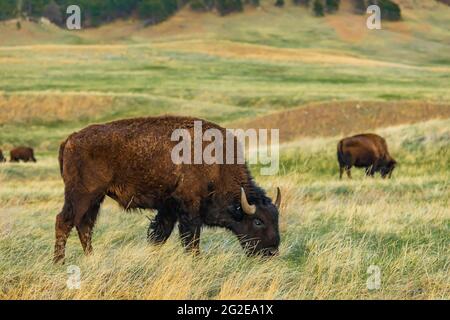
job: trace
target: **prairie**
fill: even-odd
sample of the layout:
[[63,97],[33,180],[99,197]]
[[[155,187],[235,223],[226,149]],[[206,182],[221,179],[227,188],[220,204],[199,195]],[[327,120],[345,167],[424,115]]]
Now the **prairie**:
[[[198,14],[185,10],[158,26],[145,28],[132,21],[120,21],[99,28],[75,32],[24,22],[21,34],[13,25],[0,22],[0,147],[6,155],[13,146],[24,144],[35,148],[38,162],[34,164],[0,163],[0,299],[450,299],[450,117],[450,32],[448,28],[449,7],[435,3],[413,10],[415,3],[401,0],[404,18],[401,22],[384,24],[382,30],[373,31],[364,29],[365,20],[346,11],[321,19],[298,7],[274,8],[263,0],[263,10],[246,9],[243,13],[220,18],[212,14]],[[177,113],[201,117],[231,128],[271,127],[281,129],[280,170],[276,176],[258,176],[258,166],[251,167],[257,181],[272,196],[279,185],[283,196],[280,218],[281,244],[280,255],[269,260],[245,257],[234,236],[223,230],[207,228],[203,231],[200,256],[192,257],[184,252],[175,232],[164,246],[157,247],[147,244],[146,234],[152,211],[124,213],[112,200],[107,200],[102,208],[93,239],[94,254],[84,257],[76,232],[68,239],[66,265],[53,265],[54,220],[63,203],[63,186],[57,163],[57,151],[61,139],[89,124],[124,118]],[[400,163],[391,180],[365,178],[361,170],[354,170],[354,180],[339,180],[335,145],[343,135],[372,130],[386,137],[392,155]],[[69,266],[77,266],[81,272],[79,289],[68,289]],[[374,268],[380,271],[380,287],[370,287]]]

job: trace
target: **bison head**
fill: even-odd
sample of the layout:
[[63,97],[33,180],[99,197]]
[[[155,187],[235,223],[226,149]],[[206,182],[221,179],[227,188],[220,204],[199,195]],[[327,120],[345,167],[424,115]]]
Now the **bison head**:
[[385,165],[380,168],[380,173],[383,178],[386,178],[387,175],[390,179],[391,178],[393,170],[394,170],[397,163],[394,159],[389,159],[391,160],[387,161]]
[[278,226],[278,220],[281,197],[280,189],[277,187],[277,197],[275,203],[267,198],[255,204],[250,204],[247,199],[244,189],[241,187],[241,193],[240,206],[232,209],[233,215],[235,221],[231,224],[230,228],[233,233],[237,235],[242,246],[246,250],[249,255],[256,254],[262,254],[265,256],[272,256],[277,254],[280,241]]

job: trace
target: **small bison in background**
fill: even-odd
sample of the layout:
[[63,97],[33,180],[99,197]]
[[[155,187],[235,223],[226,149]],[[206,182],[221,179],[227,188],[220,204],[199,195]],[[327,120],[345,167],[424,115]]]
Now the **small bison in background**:
[[[72,228],[76,227],[83,249],[87,255],[92,249],[91,240],[93,229],[103,200],[107,196],[115,200],[125,209],[154,209],[158,211],[150,226],[147,239],[154,244],[162,244],[169,238],[177,222],[182,243],[189,252],[198,253],[201,229],[205,226],[221,227],[229,230],[236,235],[241,245],[249,254],[260,253],[267,256],[271,256],[277,253],[280,241],[278,222],[281,195],[279,189],[274,203],[254,181],[246,165],[235,162],[231,164],[175,164],[171,157],[172,150],[179,143],[170,139],[175,130],[185,130],[194,137],[194,121],[202,121],[203,130],[212,129],[219,130],[226,138],[226,130],[213,123],[190,117],[163,116],[122,120],[90,126],[69,136],[61,145],[59,152],[59,164],[65,187],[65,201],[62,211],[57,215],[55,229],[56,235],[54,258],[55,262],[63,261],[66,242]],[[233,137],[236,147],[237,138]]]
[[351,178],[351,169],[353,166],[366,169],[366,175],[373,177],[376,172],[380,172],[383,179],[387,176],[391,178],[392,173],[397,163],[389,154],[387,145],[385,139],[375,134],[361,134],[345,138],[338,143],[337,150],[337,156],[340,168],[340,178],[341,180],[344,170],[346,171],[348,178]]
[[0,164],[2,162],[6,162],[6,158],[4,157],[1,148],[0,151]]
[[36,160],[34,156],[34,151],[32,148],[26,147],[17,147],[10,151],[10,162],[17,162],[21,161],[26,162],[31,161],[36,162]]

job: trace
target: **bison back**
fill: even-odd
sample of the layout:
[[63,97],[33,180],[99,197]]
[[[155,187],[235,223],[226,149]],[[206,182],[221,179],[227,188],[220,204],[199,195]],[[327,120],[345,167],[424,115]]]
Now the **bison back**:
[[386,154],[386,143],[384,139],[374,134],[362,134],[342,139],[338,145],[338,161],[346,166],[367,167],[372,165]]
[[[191,199],[198,198],[208,192],[207,186],[219,182],[227,177],[223,172],[225,166],[217,164],[208,165],[204,164],[175,164],[171,157],[173,148],[180,142],[171,140],[172,133],[177,129],[186,129],[191,135],[193,144],[194,132],[194,121],[201,119],[182,117],[156,117],[122,120],[100,125],[93,125],[71,135],[60,147],[60,162],[61,172],[66,185],[81,185],[89,192],[107,193],[125,207],[132,202],[138,207],[147,207],[177,193],[180,198]],[[211,128],[218,129],[225,135],[225,129],[211,123],[202,120],[203,130]],[[193,154],[193,145],[190,146]]]
[[19,147],[12,149],[10,152],[11,160],[20,160],[27,161],[29,160],[36,161],[34,157],[34,151],[32,148],[26,147]]

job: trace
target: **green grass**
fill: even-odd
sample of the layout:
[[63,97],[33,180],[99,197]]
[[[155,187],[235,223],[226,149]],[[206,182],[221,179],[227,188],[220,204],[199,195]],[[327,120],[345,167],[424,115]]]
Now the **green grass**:
[[[16,116],[5,122],[0,112],[0,146],[5,152],[19,143],[35,147],[38,162],[34,164],[0,164],[0,299],[172,298],[181,299],[448,299],[450,295],[450,218],[449,203],[450,153],[450,122],[445,119],[376,130],[388,140],[392,156],[400,163],[391,180],[365,178],[362,170],[353,169],[354,180],[338,179],[336,144],[339,138],[309,137],[282,144],[279,176],[258,176],[259,167],[252,167],[258,182],[272,195],[278,185],[283,195],[280,222],[282,241],[280,256],[268,261],[246,257],[233,236],[223,230],[205,230],[202,237],[202,256],[194,258],[184,253],[175,233],[163,247],[148,246],[146,239],[149,212],[123,213],[110,199],[104,204],[94,235],[94,255],[85,257],[74,231],[68,242],[66,267],[51,264],[54,236],[54,221],[63,204],[63,186],[57,163],[57,150],[60,142],[69,134],[89,124],[128,117],[150,116],[168,113],[202,117],[232,127],[242,121],[318,101],[391,101],[414,100],[445,103],[450,102],[448,9],[405,13],[403,25],[410,39],[391,24],[381,31],[370,32],[361,42],[343,41],[325,19],[315,19],[302,9],[292,8],[281,10],[267,7],[267,11],[218,18],[209,14],[202,17],[207,33],[180,32],[158,35],[131,34],[124,39],[97,39],[64,31],[40,43],[30,39],[30,47],[0,47],[0,92],[11,98],[0,106]],[[190,41],[202,39],[211,47],[225,43],[269,46],[282,56],[285,49],[313,49],[320,53],[371,60],[380,64],[360,63],[355,65],[331,60],[311,62],[273,58],[269,55],[256,59],[240,56],[229,57],[187,50],[178,40]],[[67,265],[77,265],[82,270],[80,291],[66,289]],[[380,290],[367,290],[368,268],[372,265],[378,266],[382,273]],[[54,116],[61,104],[76,106],[83,100],[88,100],[81,113],[70,111]],[[28,117],[26,103],[31,103],[37,110],[35,117]],[[77,46],[83,43],[96,44],[102,41],[116,46]],[[40,100],[36,98],[58,96],[63,99]],[[90,100],[98,108],[89,113]]]

